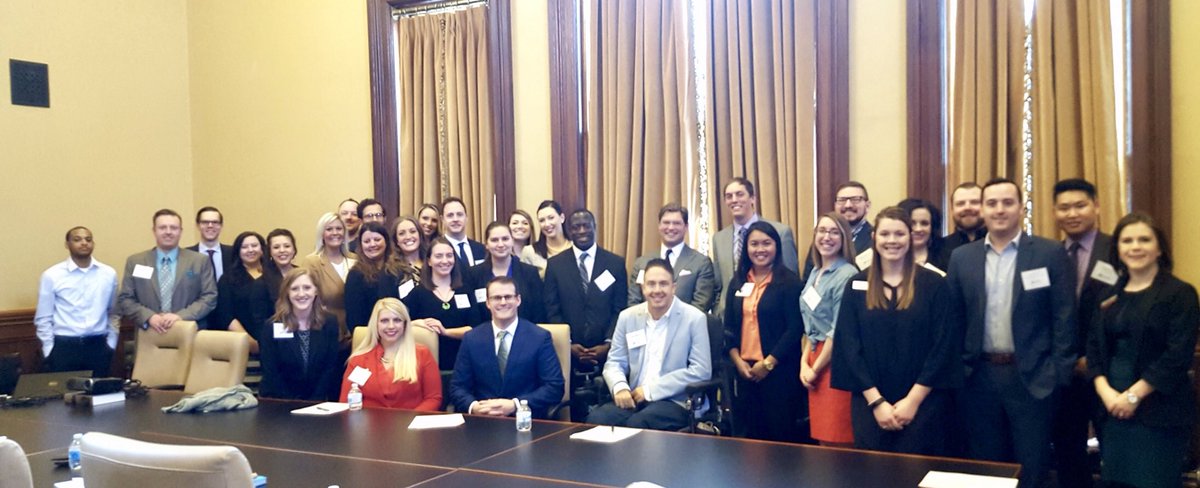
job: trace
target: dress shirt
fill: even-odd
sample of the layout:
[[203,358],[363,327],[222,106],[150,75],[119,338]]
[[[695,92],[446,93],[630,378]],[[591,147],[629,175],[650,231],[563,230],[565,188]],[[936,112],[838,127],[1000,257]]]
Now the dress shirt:
[[[203,256],[210,259],[210,260],[215,272],[215,279],[219,281],[224,272],[223,267],[223,258],[221,246],[219,242],[213,247],[207,247],[203,242],[197,243],[198,252]],[[210,251],[215,251],[211,255],[211,258],[209,254]]]
[[588,256],[585,262],[585,265],[589,279],[588,283],[590,283],[593,272],[598,246],[593,243],[593,246],[586,250],[581,250],[572,244],[572,249],[574,253],[575,263],[577,269],[581,254],[586,252]]
[[[169,251],[164,253],[161,249],[157,248],[155,249],[156,253],[155,272],[158,273],[159,269],[162,265],[164,257],[169,258],[171,261],[169,266],[172,270],[172,274],[175,275],[175,270],[176,272],[179,258],[179,248],[177,247]],[[176,277],[178,279],[177,274]]]
[[[745,224],[739,225],[735,220],[733,224],[734,230],[733,236],[735,240],[736,240],[743,230],[748,231],[748,227],[752,224],[760,220],[759,214],[755,213],[747,220]],[[735,262],[740,256],[734,256]]]
[[35,317],[37,336],[41,342],[44,358],[49,356],[54,344],[54,335],[76,337],[106,335],[109,347],[115,349],[119,319],[116,304],[117,275],[114,269],[92,258],[90,267],[80,268],[71,258],[50,267],[42,274]]
[[983,342],[983,351],[989,353],[1012,353],[1015,349],[1012,331],[1012,313],[1014,281],[1020,234],[1016,235],[1003,249],[997,250],[989,234],[984,238],[987,249],[986,258],[985,282],[987,301],[984,319],[985,323],[985,332]]
[[[810,273],[801,296],[799,305],[804,320],[805,332],[810,342],[810,347],[815,350],[817,343],[825,341],[829,337],[833,335],[840,305],[846,282],[859,273],[858,269],[844,258],[838,257],[831,266],[823,270],[816,269]],[[803,297],[808,294],[810,288],[815,288],[821,299],[815,309],[810,308]]]
[[1063,244],[1069,255],[1071,247],[1074,243],[1078,242],[1080,246],[1076,254],[1076,261],[1073,265],[1076,272],[1076,296],[1079,296],[1085,282],[1087,270],[1094,247],[1095,240],[1098,233],[1097,229],[1094,228],[1077,241],[1070,237],[1064,240]]
[[465,262],[462,266],[469,267],[475,265],[478,259],[482,259],[473,256],[470,244],[468,238],[464,236],[464,238],[460,240],[452,237],[448,234],[442,234],[451,244],[457,258],[461,250],[465,255]]
[[[658,320],[651,317],[647,320],[645,349],[642,364],[642,372],[639,386],[643,387],[645,401],[655,401],[651,394],[650,386],[654,385],[661,376],[662,365],[665,360],[668,326],[667,321],[674,306],[677,301],[673,299],[667,311]],[[614,392],[631,389],[627,383],[616,385]]]
[[[684,242],[680,241],[678,244],[672,247],[668,247],[665,245],[661,245],[660,253],[660,257],[668,260],[673,269],[684,247]],[[667,253],[668,249],[671,253],[670,258],[667,258]]]

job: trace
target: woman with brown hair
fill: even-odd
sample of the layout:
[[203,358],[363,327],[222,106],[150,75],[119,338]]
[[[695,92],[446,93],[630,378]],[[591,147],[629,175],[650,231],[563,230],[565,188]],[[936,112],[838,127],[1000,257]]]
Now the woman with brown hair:
[[263,397],[322,401],[334,398],[336,394],[338,375],[342,370],[338,356],[339,332],[336,317],[324,310],[320,288],[311,271],[303,267],[291,271],[284,277],[275,315],[262,325],[260,346],[263,375],[260,392]]

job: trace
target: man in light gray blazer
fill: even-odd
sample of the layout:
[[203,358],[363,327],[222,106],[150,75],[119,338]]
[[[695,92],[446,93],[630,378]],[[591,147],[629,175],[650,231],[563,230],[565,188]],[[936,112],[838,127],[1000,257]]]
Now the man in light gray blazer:
[[720,285],[716,280],[712,262],[708,257],[699,253],[684,243],[688,230],[688,209],[673,203],[665,206],[659,212],[659,232],[662,242],[658,252],[645,255],[636,260],[630,273],[629,294],[628,306],[633,306],[645,301],[641,288],[645,268],[652,259],[661,258],[669,261],[675,271],[675,296],[692,305],[703,312],[707,312],[712,306],[715,298],[719,293]]
[[[747,178],[737,177],[725,186],[723,198],[733,217],[734,223],[715,234],[711,242],[711,250],[716,273],[716,280],[721,289],[726,289],[737,269],[736,265],[741,251],[738,239],[748,226],[754,222],[761,220],[772,225],[780,235],[783,247],[783,265],[794,272],[799,273],[799,263],[797,247],[792,229],[783,223],[762,219],[757,213],[755,187]],[[719,317],[724,317],[724,293],[718,295],[714,313]]]
[[163,334],[179,320],[195,321],[204,329],[206,316],[216,307],[217,289],[210,260],[197,252],[178,247],[182,231],[182,220],[178,213],[167,208],[156,212],[153,219],[153,230],[156,242],[155,248],[132,255],[126,261],[121,289],[118,295],[118,305],[123,316],[145,329],[151,329]]
[[669,262],[656,258],[647,263],[642,286],[647,302],[624,309],[619,316],[607,360],[603,369],[603,376],[615,400],[593,410],[587,419],[588,423],[666,430],[678,430],[688,425],[690,412],[685,406],[686,396],[684,392],[687,385],[710,379],[712,374],[711,357],[706,315],[694,307],[689,306],[675,296],[674,273]]

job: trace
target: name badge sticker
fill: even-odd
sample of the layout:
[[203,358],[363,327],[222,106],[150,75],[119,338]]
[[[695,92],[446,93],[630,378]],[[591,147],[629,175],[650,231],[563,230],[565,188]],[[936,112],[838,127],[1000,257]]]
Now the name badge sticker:
[[627,348],[634,349],[644,346],[647,341],[645,329],[639,329],[639,330],[628,332],[626,335]]
[[745,282],[742,286],[735,294],[736,297],[748,297],[753,292],[754,284],[753,282]]
[[405,298],[415,289],[415,284],[413,280],[408,280],[398,286],[398,294],[401,299]]
[[458,309],[465,309],[470,308],[470,300],[468,295],[464,294],[455,294],[454,297],[455,304]]
[[810,287],[802,294],[802,301],[807,305],[810,310],[815,310],[821,301],[820,293],[817,291],[815,287]]
[[276,339],[289,339],[294,337],[294,333],[286,329],[284,323],[280,322],[274,322],[273,325],[273,337]]
[[864,270],[871,266],[873,258],[873,250],[867,249],[855,257],[855,264],[860,270]]
[[485,303],[487,299],[486,288],[479,288],[474,291],[476,303]]
[[859,291],[868,291],[868,282],[863,280],[853,280],[852,283],[852,290]]
[[637,276],[636,274],[635,283],[640,285],[643,284],[645,270],[643,269],[644,270],[639,270]]
[[136,264],[132,273],[133,277],[141,279],[151,279],[153,275],[154,267]]
[[1022,270],[1021,277],[1025,291],[1030,291],[1048,287],[1051,283],[1047,269],[1044,267],[1023,271]]
[[601,275],[594,280],[594,282],[601,292],[605,291],[615,282],[615,278],[610,274],[608,270],[605,270]]
[[352,383],[355,383],[361,386],[365,384],[372,374],[371,371],[360,366],[356,366],[347,379]]
[[1110,286],[1115,285],[1118,279],[1118,275],[1114,267],[1105,261],[1097,261],[1091,274],[1091,278],[1095,279]]

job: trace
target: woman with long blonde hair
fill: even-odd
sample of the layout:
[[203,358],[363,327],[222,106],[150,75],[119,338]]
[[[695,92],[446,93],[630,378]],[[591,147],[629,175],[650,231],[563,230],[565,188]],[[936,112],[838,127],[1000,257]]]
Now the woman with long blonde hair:
[[442,400],[442,387],[438,365],[427,348],[415,342],[411,328],[411,320],[406,306],[399,299],[388,297],[376,302],[367,326],[367,337],[353,349],[345,371],[340,398],[344,403],[351,388],[351,377],[356,370],[363,369],[370,373],[359,387],[363,394],[363,405],[369,408],[393,408],[432,411],[439,411]]

